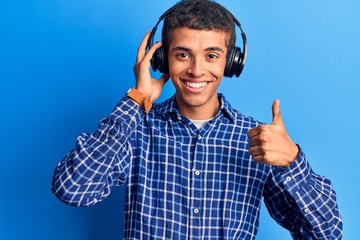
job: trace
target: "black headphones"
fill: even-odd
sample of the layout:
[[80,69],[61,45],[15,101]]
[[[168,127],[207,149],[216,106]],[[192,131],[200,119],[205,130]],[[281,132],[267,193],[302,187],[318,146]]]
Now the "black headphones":
[[[243,44],[243,53],[240,48],[235,46],[231,49],[229,49],[226,66],[224,72],[224,77],[232,77],[235,75],[239,77],[243,69],[244,65],[246,61],[247,53],[247,41],[245,33],[242,28],[240,23],[227,9],[226,11],[230,14],[235,24],[240,28]],[[168,73],[169,71],[168,67],[167,54],[164,47],[162,46],[156,50],[151,60],[151,66],[154,71],[158,70],[162,73]],[[154,44],[154,37],[158,26],[161,21],[180,4],[176,4],[161,15],[157,23],[153,28],[147,44],[147,50],[151,48]]]

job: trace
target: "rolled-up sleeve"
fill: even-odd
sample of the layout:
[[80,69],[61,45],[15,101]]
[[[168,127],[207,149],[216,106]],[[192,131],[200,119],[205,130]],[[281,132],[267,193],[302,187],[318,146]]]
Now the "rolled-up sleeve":
[[77,206],[91,206],[107,197],[115,186],[119,185],[125,182],[129,171],[129,165],[131,157],[131,145],[130,138],[131,134],[138,124],[144,118],[145,114],[141,108],[125,96],[117,105],[109,117],[100,121],[98,129],[94,132],[90,134],[81,134],[76,140],[75,148],[67,154],[65,158],[58,164],[54,172],[52,180],[52,191],[60,200],[70,205]]
[[313,172],[305,155],[301,149],[298,158],[287,168],[283,168],[273,167],[264,192],[264,201],[272,217],[281,225],[288,229],[291,233],[294,239],[342,239],[342,221],[336,200],[336,194],[330,180]]

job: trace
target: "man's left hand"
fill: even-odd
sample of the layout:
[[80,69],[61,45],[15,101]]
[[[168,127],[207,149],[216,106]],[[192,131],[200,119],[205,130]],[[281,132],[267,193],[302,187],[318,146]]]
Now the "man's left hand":
[[271,124],[264,124],[249,130],[247,135],[250,138],[249,143],[249,152],[253,157],[254,160],[259,163],[266,164],[283,167],[288,167],[297,158],[299,151],[298,147],[290,138],[285,128],[284,122],[283,122],[280,110],[280,101],[276,99],[273,103],[272,108],[273,119]]

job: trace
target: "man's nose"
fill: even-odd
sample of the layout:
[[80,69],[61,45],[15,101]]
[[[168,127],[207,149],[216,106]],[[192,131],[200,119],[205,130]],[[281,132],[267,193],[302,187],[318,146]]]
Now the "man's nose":
[[202,59],[194,58],[193,58],[186,72],[194,77],[200,77],[204,75],[204,66],[202,61],[200,60]]

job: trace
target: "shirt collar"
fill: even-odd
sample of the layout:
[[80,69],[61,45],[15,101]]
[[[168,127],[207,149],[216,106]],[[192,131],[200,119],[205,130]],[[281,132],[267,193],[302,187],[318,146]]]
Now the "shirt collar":
[[[173,96],[161,103],[154,104],[154,109],[157,114],[165,114],[172,113],[178,115],[180,115],[178,107],[176,102],[175,93]],[[223,94],[219,93],[218,98],[220,102],[220,109],[215,118],[222,116],[226,117],[232,120],[233,122],[235,119],[235,111],[231,106],[229,102],[228,102]]]

